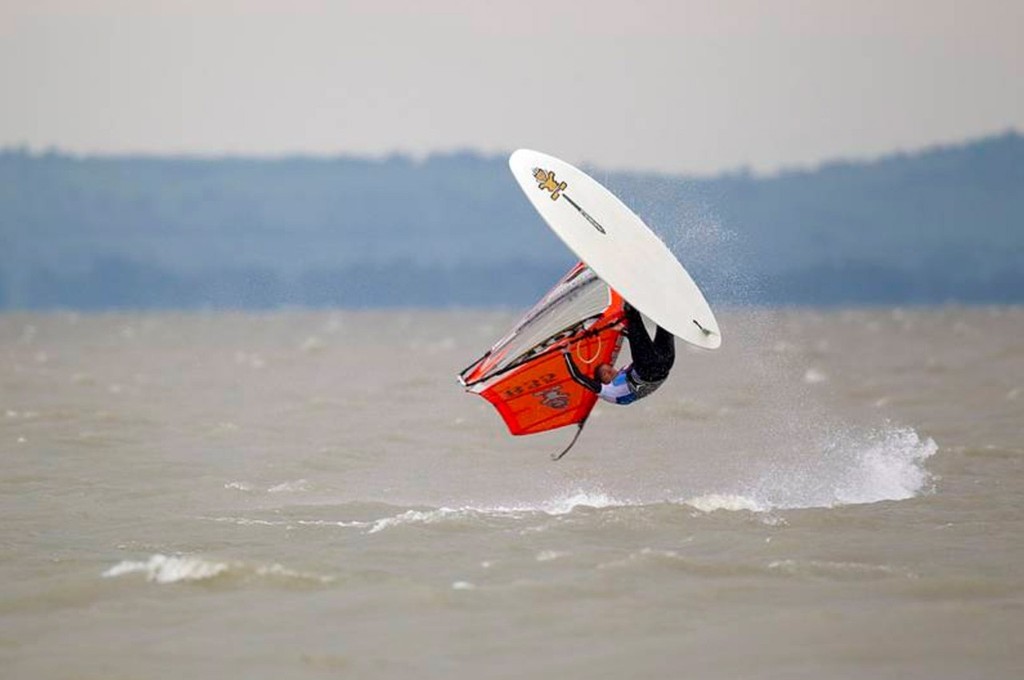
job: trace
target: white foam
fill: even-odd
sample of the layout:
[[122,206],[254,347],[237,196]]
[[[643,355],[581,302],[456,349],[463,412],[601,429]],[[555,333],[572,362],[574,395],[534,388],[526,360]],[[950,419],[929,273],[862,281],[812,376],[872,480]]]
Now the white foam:
[[205,559],[197,556],[169,556],[161,554],[155,554],[145,561],[122,561],[102,573],[103,578],[114,578],[141,573],[148,582],[162,584],[186,583],[207,581],[231,573],[268,578],[309,581],[328,583],[334,580],[332,576],[325,576],[297,571],[277,564],[250,566],[240,562],[224,562]]
[[323,576],[294,570],[275,563],[275,564],[260,566],[255,569],[256,575],[266,577],[278,577],[287,579],[306,580],[328,583],[334,581],[333,577],[327,576]]
[[343,526],[368,526],[367,533],[374,534],[395,527],[412,524],[432,524],[448,520],[476,517],[515,518],[531,514],[543,514],[553,516],[559,516],[569,514],[580,508],[603,508],[633,506],[637,504],[612,497],[600,492],[578,491],[536,503],[507,506],[464,506],[460,508],[443,507],[430,510],[409,510],[396,515],[365,523],[334,523]]
[[553,561],[569,555],[570,553],[562,551],[546,550],[537,554],[535,559],[539,562],[544,562]]
[[[296,493],[308,492],[313,486],[307,479],[299,479],[297,480],[287,481],[266,487],[265,492],[273,494]],[[250,493],[259,491],[253,483],[247,481],[234,481],[225,483],[223,488],[227,490],[232,490]]]
[[844,579],[863,579],[896,576],[907,578],[917,578],[916,573],[883,564],[871,564],[855,562],[822,561],[818,560],[800,561],[788,559],[773,561],[767,565],[770,570],[792,576],[814,576]]
[[351,528],[365,528],[372,527],[375,522],[324,520],[267,520],[255,518],[239,517],[204,517],[203,519],[216,522],[235,524],[241,526],[258,526],[281,527],[291,529],[297,526],[321,526]]
[[274,521],[251,518],[239,517],[217,517],[213,518],[206,518],[212,521],[219,522],[236,524],[240,526],[287,526],[288,523],[280,521]]
[[137,573],[144,574],[147,581],[163,584],[200,581],[211,579],[228,571],[229,567],[226,563],[208,561],[195,557],[180,557],[157,554],[144,561],[123,561],[102,573],[102,577],[111,578]]
[[521,507],[518,511],[534,511],[552,515],[563,515],[571,513],[580,508],[592,508],[599,509],[634,505],[634,503],[616,498],[600,492],[578,490],[573,493],[557,497],[534,506]]
[[600,509],[635,506],[641,504],[634,501],[620,499],[598,491],[577,490],[544,501],[507,506],[490,506],[469,508],[465,510],[492,516],[519,516],[529,514],[542,514],[552,516],[563,516],[584,508]]
[[310,488],[310,483],[305,479],[299,479],[299,480],[284,482],[268,488],[268,493],[294,493],[308,491]]
[[685,504],[693,507],[702,512],[710,513],[719,510],[761,512],[768,511],[768,507],[754,499],[745,496],[732,494],[710,494],[686,500]]
[[829,376],[819,369],[814,368],[810,368],[805,371],[805,373],[802,380],[807,384],[819,384],[827,381]]
[[382,518],[372,523],[366,533],[373,534],[394,527],[414,523],[430,524],[450,517],[454,515],[465,514],[466,511],[442,507],[438,509],[428,511],[410,510],[391,517]]

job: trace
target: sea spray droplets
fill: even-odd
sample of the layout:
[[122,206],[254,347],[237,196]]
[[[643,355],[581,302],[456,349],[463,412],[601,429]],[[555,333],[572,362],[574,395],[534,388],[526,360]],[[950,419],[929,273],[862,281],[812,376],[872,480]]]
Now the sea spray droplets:
[[882,437],[869,441],[867,446],[856,451],[854,458],[856,464],[849,475],[836,487],[836,499],[840,504],[868,503],[886,500],[902,500],[911,498],[927,488],[931,478],[922,463],[936,452],[937,446],[932,439],[921,441],[916,432],[910,428],[887,431]]
[[783,463],[773,466],[748,494],[767,509],[789,509],[826,507],[909,499],[928,489],[931,478],[923,462],[936,452],[937,446],[932,439],[923,439],[911,428],[891,428],[867,433],[843,432],[831,435],[821,455],[796,463]]
[[736,491],[722,490],[684,500],[685,504],[705,513],[720,511],[767,513],[773,510],[823,508],[888,501],[906,500],[930,489],[931,477],[923,463],[938,450],[932,439],[923,439],[911,428],[892,428],[867,433],[845,432],[831,435],[820,455],[798,461],[784,461],[776,463],[763,472],[756,482]]

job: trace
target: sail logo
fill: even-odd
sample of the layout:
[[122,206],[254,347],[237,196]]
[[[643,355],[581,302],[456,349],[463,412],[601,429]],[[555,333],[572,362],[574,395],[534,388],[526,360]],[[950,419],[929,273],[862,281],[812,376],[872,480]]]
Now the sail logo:
[[543,406],[557,410],[561,410],[568,407],[570,400],[569,395],[565,393],[560,385],[557,385],[553,388],[534,393],[534,396],[538,398]]
[[555,201],[560,197],[562,192],[567,188],[567,183],[563,181],[558,181],[555,176],[555,172],[542,169],[543,168],[536,168],[533,175],[538,183],[538,188],[551,193],[551,200]]

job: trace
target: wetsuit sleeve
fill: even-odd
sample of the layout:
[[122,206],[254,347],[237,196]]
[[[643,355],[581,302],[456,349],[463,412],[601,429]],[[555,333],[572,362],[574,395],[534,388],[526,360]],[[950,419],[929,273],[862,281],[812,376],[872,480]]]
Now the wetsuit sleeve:
[[600,393],[602,386],[600,382],[583,374],[576,365],[571,356],[570,352],[562,352],[571,377],[575,381],[589,390],[595,393]]

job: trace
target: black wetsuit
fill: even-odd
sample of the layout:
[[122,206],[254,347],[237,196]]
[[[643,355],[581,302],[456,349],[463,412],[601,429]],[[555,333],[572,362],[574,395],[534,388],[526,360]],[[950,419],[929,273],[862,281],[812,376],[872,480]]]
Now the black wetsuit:
[[633,361],[632,368],[640,380],[650,383],[660,383],[667,378],[674,364],[675,354],[674,336],[658,325],[653,341],[648,335],[639,312],[628,304],[625,309],[625,316],[627,324],[625,333],[629,341]]

